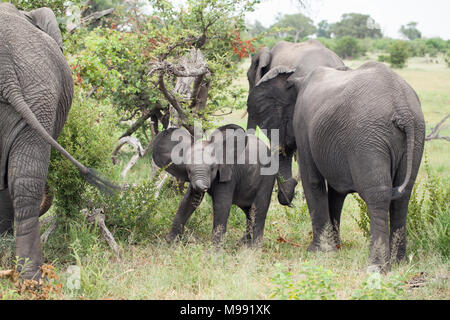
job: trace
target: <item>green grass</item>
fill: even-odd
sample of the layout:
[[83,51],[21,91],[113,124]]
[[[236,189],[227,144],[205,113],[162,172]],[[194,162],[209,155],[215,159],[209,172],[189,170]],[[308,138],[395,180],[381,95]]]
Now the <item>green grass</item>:
[[[149,220],[145,216],[139,229],[115,230],[122,256],[122,263],[117,262],[97,229],[88,225],[81,216],[70,218],[61,217],[58,228],[43,248],[45,262],[55,265],[63,287],[62,296],[50,296],[54,298],[71,299],[269,299],[297,298],[302,299],[446,299],[450,296],[449,281],[449,261],[434,250],[412,250],[410,245],[407,254],[407,261],[393,265],[389,273],[380,278],[379,290],[368,285],[373,281],[366,272],[370,244],[355,221],[359,214],[359,208],[355,199],[349,196],[345,202],[342,217],[341,235],[343,244],[339,252],[313,254],[305,251],[311,240],[311,224],[305,201],[299,184],[292,209],[279,205],[274,191],[266,223],[263,247],[259,250],[251,250],[241,246],[238,241],[245,231],[245,217],[239,208],[233,207],[230,214],[224,248],[218,252],[211,246],[210,237],[212,226],[212,208],[210,196],[206,197],[187,225],[184,237],[177,243],[170,245],[165,242],[164,237],[170,229],[171,221],[183,196],[168,186],[164,187],[160,197],[146,214],[151,216]],[[443,63],[431,65],[420,59],[410,59],[407,69],[397,70],[413,87],[419,94],[428,127],[435,125],[444,115],[450,112],[450,70]],[[441,178],[440,190],[449,184],[449,167],[450,143],[442,140],[426,142],[426,150],[432,172]],[[151,179],[151,159],[148,157],[140,160],[125,179],[129,183],[139,183]],[[12,267],[14,242],[9,239],[0,239],[1,269]],[[66,270],[69,265],[78,265],[81,269],[81,289],[72,291],[66,284],[69,276]],[[4,279],[0,283],[0,299],[21,299],[10,282]],[[217,117],[217,123],[235,123],[245,126],[247,117],[241,118],[245,110],[238,110],[225,117]],[[412,289],[407,283],[421,272],[427,273],[424,286]],[[237,81],[243,86],[247,86],[245,72],[249,62],[244,60],[241,77]],[[131,155],[125,152],[121,155],[117,170],[121,170]],[[298,246],[278,242],[280,235]],[[350,66],[356,67],[365,61],[360,60],[347,62]],[[419,177],[423,182],[426,178],[426,173],[422,165]],[[449,122],[443,133],[449,133]]]

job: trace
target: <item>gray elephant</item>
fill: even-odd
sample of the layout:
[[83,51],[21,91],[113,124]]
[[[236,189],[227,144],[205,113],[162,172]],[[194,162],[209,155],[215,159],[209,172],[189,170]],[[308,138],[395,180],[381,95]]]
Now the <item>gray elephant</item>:
[[[156,165],[167,170],[172,175],[180,180],[190,182],[189,187],[180,205],[173,221],[172,227],[166,239],[170,242],[183,233],[184,227],[193,212],[201,202],[206,191],[212,197],[213,205],[213,225],[212,240],[215,245],[220,244],[226,230],[227,221],[232,204],[239,206],[246,213],[247,225],[243,241],[250,245],[259,245],[263,237],[265,221],[270,202],[277,169],[271,174],[264,174],[264,168],[271,165],[268,161],[262,161],[261,154],[267,155],[270,161],[270,152],[267,146],[254,135],[247,135],[242,128],[236,125],[226,125],[215,130],[208,141],[195,141],[192,136],[185,130],[173,128],[163,131],[156,136],[153,146],[153,159]],[[181,156],[182,161],[174,162],[173,154]],[[174,132],[181,138],[181,143],[174,137]],[[197,153],[198,161],[193,161],[193,156]]]
[[[247,73],[250,93],[261,78],[271,70],[278,67],[284,67],[288,70],[295,70],[295,76],[300,77],[304,76],[319,66],[325,66],[345,70],[346,68],[343,62],[335,53],[328,49],[316,40],[309,40],[302,43],[292,43],[284,41],[278,42],[271,50],[267,47],[262,48],[257,54],[252,57],[251,65]],[[285,205],[289,205],[293,198],[295,188],[298,182],[292,178],[292,159],[295,149],[295,144],[293,134],[291,127],[286,125],[292,117],[295,101],[294,96],[286,96],[283,102],[290,103],[286,109],[293,111],[291,113],[280,110],[280,106],[274,103],[272,109],[265,111],[284,117],[279,119],[284,125],[276,128],[270,126],[270,123],[259,124],[253,113],[249,113],[248,118],[247,130],[256,128],[257,123],[262,129],[262,125],[268,130],[273,129],[280,129],[280,173],[282,184],[279,184],[279,190],[278,199],[281,204]],[[280,88],[274,86],[266,91],[269,100],[271,95],[276,95]],[[264,118],[262,115],[259,120]],[[286,194],[287,198],[283,196]]]
[[[399,260],[405,258],[406,244],[406,220],[409,199],[419,168],[424,147],[425,125],[420,102],[414,90],[399,76],[383,64],[369,61],[356,70],[342,71],[320,66],[305,76],[297,78],[294,72],[282,67],[274,68],[261,79],[248,98],[248,111],[262,128],[284,126],[277,114],[267,110],[273,110],[275,103],[282,111],[282,119],[285,113],[293,115],[288,125],[292,130],[302,177],[302,183],[313,226],[313,240],[308,249],[312,251],[334,249],[340,243],[339,228],[342,207],[347,194],[357,192],[367,204],[369,212],[371,237],[369,270],[384,271],[389,270],[391,260]],[[267,92],[275,86],[279,88],[277,92],[269,96]],[[292,101],[295,101],[295,109],[291,110]],[[286,96],[293,100],[288,102]]]
[[[19,258],[19,268],[24,278],[39,278],[42,261],[38,215],[47,210],[51,202],[45,193],[51,146],[56,149],[77,166],[81,174],[91,183],[104,189],[109,189],[115,187],[108,182],[100,178],[90,169],[82,165],[57,143],[56,139],[60,134],[71,106],[73,94],[73,82],[71,73],[62,51],[62,38],[55,15],[51,9],[43,8],[28,12],[19,11],[12,4],[2,3],[0,7],[0,223],[0,234],[12,230],[14,221],[16,228],[16,254]],[[23,270],[20,265],[25,265]]]

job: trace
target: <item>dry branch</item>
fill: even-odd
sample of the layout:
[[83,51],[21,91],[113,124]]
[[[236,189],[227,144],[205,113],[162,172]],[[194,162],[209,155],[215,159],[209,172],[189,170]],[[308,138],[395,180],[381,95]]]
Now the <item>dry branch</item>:
[[112,14],[115,10],[115,8],[111,8],[102,11],[98,11],[91,14],[83,18],[81,18],[80,23],[76,25],[72,25],[67,27],[67,30],[69,34],[71,33],[81,26],[87,25],[91,24],[105,16]]
[[41,228],[42,227],[46,224],[50,224],[46,230],[41,236],[40,239],[42,243],[46,243],[48,239],[51,234],[56,229],[57,225],[57,217],[58,216],[54,215],[48,218],[44,225],[43,220],[40,224]]
[[113,236],[106,226],[105,223],[105,215],[102,209],[93,209],[90,213],[88,209],[84,209],[81,211],[86,217],[88,222],[92,224],[96,223],[100,230],[104,238],[114,253],[118,261],[121,262],[120,252],[119,247],[116,242]]
[[450,142],[450,137],[448,136],[440,136],[440,133],[441,127],[450,116],[450,114],[449,114],[443,118],[434,128],[432,128],[431,132],[425,137],[425,141],[427,141],[441,139],[445,140]]

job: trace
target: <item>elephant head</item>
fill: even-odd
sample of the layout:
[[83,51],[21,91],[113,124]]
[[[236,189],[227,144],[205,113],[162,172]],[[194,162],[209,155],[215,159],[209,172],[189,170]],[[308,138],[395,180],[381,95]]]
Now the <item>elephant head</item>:
[[260,80],[268,70],[270,65],[271,59],[272,58],[270,50],[268,47],[263,47],[257,54],[252,57],[251,65],[247,73],[248,81],[249,81],[250,91],[254,88],[255,84],[259,82]]
[[43,7],[29,12],[21,11],[21,12],[31,23],[54,39],[62,51],[63,49],[63,42],[62,37],[56,17],[52,10],[49,8]]
[[232,161],[228,158],[231,155],[226,150],[229,128],[233,131],[231,137],[237,139],[243,139],[246,143],[245,132],[241,127],[234,125],[228,125],[217,129],[212,133],[210,139],[195,141],[186,129],[171,128],[163,131],[157,135],[153,144],[153,160],[158,167],[164,168],[173,176],[182,181],[190,182],[195,191],[204,192],[208,190],[216,178],[221,182],[229,182],[232,178],[232,166],[236,163],[238,155],[241,154],[246,145],[238,143],[233,153],[234,157]]
[[268,139],[271,139],[272,130],[279,130],[280,166],[279,172],[282,180],[279,184],[280,191],[278,195],[279,202],[284,205],[289,205],[293,198],[295,189],[297,182],[292,176],[292,157],[295,151],[296,147],[292,124],[292,120],[297,94],[297,89],[293,83],[288,80],[295,70],[282,66],[279,66],[272,69],[264,75],[250,92],[247,103],[249,122],[255,123],[262,129],[267,130]]

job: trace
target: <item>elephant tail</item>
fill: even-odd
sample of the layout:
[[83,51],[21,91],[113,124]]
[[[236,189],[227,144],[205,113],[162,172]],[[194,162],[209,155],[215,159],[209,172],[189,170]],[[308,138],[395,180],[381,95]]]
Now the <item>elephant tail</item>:
[[19,87],[17,87],[9,92],[8,99],[9,102],[14,108],[24,119],[27,124],[34,130],[48,143],[76,166],[86,181],[103,191],[109,193],[113,193],[114,189],[120,189],[119,187],[100,177],[99,174],[92,169],[86,167],[78,161],[57,142],[47,131],[38,120],[25,100]]
[[409,183],[410,181],[412,170],[415,139],[414,122],[411,112],[408,110],[402,110],[402,112],[395,113],[393,119],[393,123],[401,130],[406,133],[406,161],[407,163],[405,179],[401,185],[393,188],[393,191],[391,200],[396,200],[402,197],[404,194],[403,192]]

